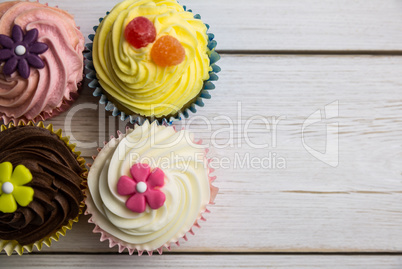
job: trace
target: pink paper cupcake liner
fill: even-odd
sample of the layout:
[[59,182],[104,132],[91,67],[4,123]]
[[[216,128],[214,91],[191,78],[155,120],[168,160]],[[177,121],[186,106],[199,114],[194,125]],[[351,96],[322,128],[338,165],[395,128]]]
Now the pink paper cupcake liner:
[[[63,99],[61,105],[53,109],[52,111],[48,112],[41,112],[39,115],[32,119],[28,119],[25,117],[16,118],[12,117],[9,117],[5,115],[1,115],[1,119],[3,120],[3,124],[8,124],[12,122],[16,125],[20,122],[27,124],[30,122],[36,123],[42,121],[44,121],[50,118],[52,118],[59,115],[64,112],[67,111],[78,98],[80,93],[76,92],[70,92],[70,98],[68,99]],[[82,84],[83,83],[79,83],[78,87],[80,88]]]

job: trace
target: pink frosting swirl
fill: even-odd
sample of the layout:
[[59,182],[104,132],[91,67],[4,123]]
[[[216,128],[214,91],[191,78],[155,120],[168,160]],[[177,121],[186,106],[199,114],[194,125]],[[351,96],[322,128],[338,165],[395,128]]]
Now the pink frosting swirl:
[[38,3],[14,1],[15,2],[5,2],[0,4],[0,33],[11,37],[11,30],[15,24],[20,26],[25,32],[34,28],[38,30],[38,42],[46,43],[50,49],[39,56],[46,65],[43,69],[31,68],[31,73],[28,79],[24,79],[16,72],[10,76],[6,76],[1,72],[4,62],[0,66],[0,115],[6,124],[10,121],[18,122],[20,120],[24,121],[44,119],[53,115],[62,109],[62,105],[65,105],[78,90],[78,84],[83,80],[83,63],[84,37],[75,24],[73,16],[62,10]]

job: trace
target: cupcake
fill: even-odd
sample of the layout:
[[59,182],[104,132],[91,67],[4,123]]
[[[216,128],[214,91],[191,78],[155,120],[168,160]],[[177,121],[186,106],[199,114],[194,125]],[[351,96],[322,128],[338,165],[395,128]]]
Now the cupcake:
[[52,240],[57,241],[60,235],[65,235],[67,229],[71,229],[73,222],[78,222],[78,217],[84,206],[84,184],[87,173],[84,159],[79,156],[80,152],[74,152],[74,145],[69,144],[68,139],[61,136],[61,130],[54,132],[51,125],[45,128],[41,122],[35,127],[31,121],[28,125],[22,125],[15,127],[12,123],[7,127],[3,125],[0,135],[0,250],[4,250],[10,256],[14,250],[21,256],[25,249],[30,253],[34,247],[41,251],[43,244],[50,246]]
[[100,103],[105,104],[107,110],[113,111],[113,116],[119,116],[123,120],[129,117],[132,123],[140,123],[147,119],[151,121],[169,122],[182,117],[188,117],[188,111],[196,112],[195,105],[203,106],[203,98],[210,98],[208,91],[216,88],[212,82],[218,79],[217,74],[221,69],[215,64],[221,57],[214,51],[217,43],[213,40],[214,35],[207,32],[209,26],[202,22],[200,15],[194,15],[184,7],[178,4],[176,0],[126,0],[116,5],[104,18],[100,19],[100,25],[94,27],[96,34],[88,36],[94,42],[86,46],[92,51],[85,57],[92,60],[86,67],[92,71],[86,76],[92,80],[88,85],[94,89],[94,96],[101,96]]
[[84,37],[75,24],[73,16],[60,9],[34,2],[13,1],[0,3],[0,116],[6,124],[10,121],[14,123],[43,120],[56,115],[68,108],[77,96],[77,92],[83,78],[83,61]]
[[96,225],[94,232],[101,234],[101,241],[109,240],[110,247],[117,245],[120,253],[126,248],[131,256],[136,249],[140,256],[145,250],[150,256],[155,249],[161,254],[164,247],[169,249],[172,243],[179,244],[180,237],[187,240],[186,233],[193,233],[193,226],[199,226],[198,220],[205,220],[202,214],[208,212],[207,205],[213,202],[218,190],[210,183],[215,179],[209,175],[210,171],[204,148],[193,141],[193,135],[184,130],[178,132],[171,126],[159,126],[155,120],[152,124],[145,120],[142,126],[137,126],[133,129],[128,129],[125,134],[121,134],[116,138],[112,138],[100,151],[90,169],[88,176],[88,188],[86,192],[87,214],[92,215],[88,221]]

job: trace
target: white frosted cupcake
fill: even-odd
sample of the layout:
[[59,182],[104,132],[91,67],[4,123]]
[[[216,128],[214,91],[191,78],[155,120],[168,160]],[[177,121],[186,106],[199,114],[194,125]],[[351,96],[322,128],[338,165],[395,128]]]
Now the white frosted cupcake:
[[213,202],[218,190],[211,183],[214,179],[209,176],[211,170],[208,166],[205,148],[194,142],[193,135],[184,130],[177,132],[172,126],[159,126],[155,121],[152,125],[147,121],[141,126],[136,126],[134,130],[128,129],[126,134],[119,134],[119,138],[112,138],[99,153],[95,159],[88,176],[87,205],[87,214],[91,214],[90,222],[96,224],[94,231],[102,234],[101,241],[108,239],[111,247],[118,245],[120,252],[127,248],[131,255],[136,249],[140,255],[146,250],[150,256],[155,249],[161,254],[163,247],[170,249],[171,243],[177,243],[180,238],[186,238],[186,232],[193,233],[192,229],[194,225],[198,226],[198,220],[203,219],[202,213],[207,212],[207,205]]

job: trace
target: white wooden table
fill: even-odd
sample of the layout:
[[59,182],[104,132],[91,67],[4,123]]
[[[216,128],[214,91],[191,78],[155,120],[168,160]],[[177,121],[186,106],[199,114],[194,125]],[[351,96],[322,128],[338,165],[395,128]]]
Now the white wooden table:
[[[66,236],[41,252],[21,256],[0,256],[0,268],[17,268],[27,266],[31,268],[159,268],[163,267],[192,268],[252,267],[261,268],[402,268],[402,16],[402,1],[398,0],[198,0],[180,1],[202,16],[203,20],[211,25],[211,32],[215,33],[222,59],[219,63],[223,70],[210,100],[190,119],[178,124],[193,130],[198,137],[211,144],[210,158],[223,161],[215,173],[220,192],[208,218],[188,241],[161,256],[130,256],[126,253],[118,254],[117,247],[110,249],[107,242],[99,242],[99,234],[92,234],[93,225],[87,223],[88,217],[84,215]],[[109,136],[126,126],[101,107],[89,88],[85,88],[70,113],[65,113],[48,122],[67,131],[88,160]],[[106,10],[111,9],[119,0],[60,0],[48,2],[72,12],[86,37]],[[253,144],[263,145],[257,149]]]

